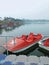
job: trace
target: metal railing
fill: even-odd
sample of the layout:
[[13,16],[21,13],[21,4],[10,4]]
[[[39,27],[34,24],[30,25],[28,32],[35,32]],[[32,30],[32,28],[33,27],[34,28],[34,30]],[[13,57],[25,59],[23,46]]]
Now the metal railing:
[[0,36],[0,46],[1,48],[5,46],[3,45],[6,44],[6,50],[7,52],[6,52],[8,56],[8,42],[11,38],[14,40],[14,46],[15,44],[15,37],[13,36]]

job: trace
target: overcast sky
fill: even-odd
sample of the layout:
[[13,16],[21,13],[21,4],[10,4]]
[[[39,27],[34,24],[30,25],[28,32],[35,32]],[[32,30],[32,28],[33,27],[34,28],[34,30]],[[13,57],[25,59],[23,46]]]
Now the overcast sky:
[[49,19],[49,0],[0,0],[0,17],[7,17],[5,16],[10,17],[18,18],[31,19]]

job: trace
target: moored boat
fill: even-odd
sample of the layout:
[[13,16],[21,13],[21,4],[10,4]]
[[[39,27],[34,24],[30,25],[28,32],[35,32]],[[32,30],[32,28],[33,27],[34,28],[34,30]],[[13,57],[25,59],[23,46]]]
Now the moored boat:
[[38,42],[39,43],[39,47],[47,51],[49,51],[49,37],[45,38]]
[[41,36],[43,35],[39,34],[36,35],[31,32],[30,33],[29,35],[23,35],[20,37],[16,37],[10,40],[9,40],[7,44],[3,44],[5,45],[3,47],[7,50],[14,53],[18,53],[27,49],[31,47],[32,46],[36,45],[38,41],[43,37]]

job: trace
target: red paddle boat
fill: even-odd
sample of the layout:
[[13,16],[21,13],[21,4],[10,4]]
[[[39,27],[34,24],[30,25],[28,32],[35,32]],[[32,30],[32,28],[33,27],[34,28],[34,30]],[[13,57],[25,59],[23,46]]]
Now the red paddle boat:
[[31,47],[32,45],[33,47],[36,43],[37,45],[37,43],[42,37],[42,35],[40,34],[34,35],[32,32],[28,35],[22,35],[21,37],[17,37],[12,39],[7,42],[7,44],[4,44],[4,48],[9,51],[15,53],[17,53],[25,50]]
[[44,40],[39,41],[39,47],[44,49],[48,51],[49,51],[49,38],[48,37],[46,38],[42,39]]

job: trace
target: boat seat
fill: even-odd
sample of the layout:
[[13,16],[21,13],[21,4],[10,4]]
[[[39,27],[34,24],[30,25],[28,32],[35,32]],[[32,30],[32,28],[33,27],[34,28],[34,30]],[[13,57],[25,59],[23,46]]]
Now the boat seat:
[[34,36],[33,33],[30,33],[27,38],[28,39],[33,39]]
[[23,35],[20,37],[24,40],[26,40],[26,36],[24,35]]
[[30,33],[27,38],[28,43],[29,42],[32,42],[34,38],[34,37],[33,33]]
[[41,39],[42,38],[41,34],[37,34],[36,37],[37,39]]
[[49,37],[48,40],[47,38],[43,44],[45,46],[49,46]]

